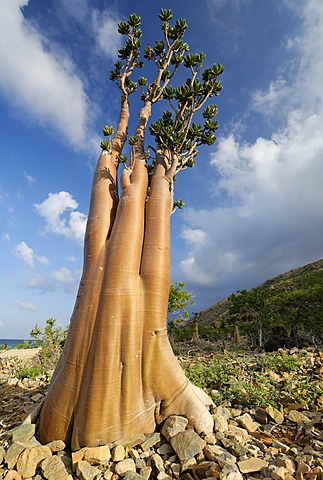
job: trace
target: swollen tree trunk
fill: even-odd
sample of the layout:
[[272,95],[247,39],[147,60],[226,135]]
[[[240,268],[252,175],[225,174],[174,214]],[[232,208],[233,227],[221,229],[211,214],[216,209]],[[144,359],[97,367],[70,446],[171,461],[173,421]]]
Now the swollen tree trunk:
[[[135,154],[132,170],[124,169],[121,179],[122,192],[118,199],[116,158],[121,150],[125,139],[128,119],[127,100],[123,98],[120,123],[110,152],[103,151],[99,159],[94,178],[84,251],[84,269],[65,347],[41,410],[38,425],[39,439],[43,443],[62,438],[74,451],[84,446],[98,446],[132,434],[153,432],[158,424],[171,414],[185,415],[200,433],[211,431],[214,423],[206,406],[212,402],[204,392],[189,383],[172,351],[167,335],[166,324],[170,277],[170,218],[172,195],[168,175],[169,165],[162,153],[157,153],[156,164],[149,191],[147,169],[140,145]],[[150,113],[146,112],[140,120],[137,135],[144,128]]]

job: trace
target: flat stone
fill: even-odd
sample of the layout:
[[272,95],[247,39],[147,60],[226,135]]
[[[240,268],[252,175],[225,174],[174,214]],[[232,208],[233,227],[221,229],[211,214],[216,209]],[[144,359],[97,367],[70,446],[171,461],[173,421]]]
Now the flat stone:
[[241,473],[247,473],[260,471],[264,468],[266,468],[269,464],[268,462],[257,457],[253,457],[239,462],[238,461],[238,466]]
[[180,460],[184,460],[188,458],[192,457],[201,452],[206,445],[206,443],[193,429],[188,431],[183,431],[178,433],[171,438],[170,442],[174,450],[178,456]]
[[102,465],[107,464],[111,457],[110,449],[108,445],[103,445],[105,446],[92,447],[88,447],[83,449],[84,453],[84,460],[88,461],[91,465]]
[[184,417],[175,415],[167,418],[164,423],[162,427],[161,432],[166,439],[170,442],[170,439],[180,432],[185,431],[186,428],[188,424],[188,419]]
[[94,480],[95,477],[101,473],[101,471],[97,468],[90,465],[87,461],[83,460],[79,462],[78,462],[76,466],[76,471],[77,477],[81,480]]
[[122,445],[126,448],[132,448],[138,445],[140,445],[146,440],[146,436],[143,434],[139,434],[137,435],[132,435],[121,439],[117,441],[112,444],[112,447],[118,445]]
[[282,424],[284,420],[284,415],[278,410],[271,406],[268,406],[266,409],[267,414],[278,424]]
[[67,471],[63,462],[60,458],[55,456],[45,458],[41,463],[40,466],[43,476],[48,480],[69,480],[73,478]]
[[128,471],[123,478],[125,479],[123,480],[146,480],[146,477],[135,472],[129,471]]
[[26,443],[34,436],[35,432],[35,424],[23,424],[18,427],[12,431],[12,442],[19,441],[23,443]]
[[5,456],[6,453],[4,448],[1,445],[0,448],[0,466],[3,460],[4,460]]
[[145,451],[146,450],[148,450],[156,444],[161,441],[161,434],[157,432],[154,433],[146,435],[147,437],[147,439],[141,444],[141,448]]
[[245,429],[250,433],[255,432],[258,428],[258,424],[252,420],[251,416],[247,413],[244,414],[236,418],[236,420],[239,424],[239,425]]
[[74,452],[73,451],[71,455],[72,467],[74,473],[75,471],[78,463],[83,460],[84,456],[84,449],[80,449],[80,450]]
[[45,445],[48,446],[50,448],[51,452],[55,453],[61,451],[62,451],[66,448],[66,444],[61,440],[55,440]]
[[279,452],[286,452],[288,451],[290,447],[287,445],[277,440],[273,440],[272,445],[273,448],[277,448]]
[[310,421],[308,417],[302,413],[296,410],[290,410],[287,416],[288,420],[289,420],[295,423],[307,423]]
[[236,464],[228,464],[223,467],[221,471],[221,480],[243,480],[241,473],[240,473]]
[[236,461],[236,457],[223,448],[217,445],[207,445],[204,450],[205,457],[209,460],[211,461],[215,461],[222,467],[223,467],[228,464],[235,464]]
[[215,418],[220,417],[224,418],[226,420],[230,420],[228,419],[232,416],[231,415],[230,411],[226,408],[222,406],[217,406],[216,408],[215,406],[214,412],[212,415],[215,421]]
[[21,480],[21,475],[15,470],[8,470],[5,477],[4,476],[5,480]]
[[219,477],[221,470],[220,466],[215,462],[209,461],[203,461],[192,468],[194,474],[197,474],[198,478],[202,479],[211,478],[219,478]]
[[247,430],[234,425],[229,425],[229,429],[227,435],[228,438],[240,439],[242,443],[247,441],[251,439],[251,437]]
[[122,460],[115,464],[115,473],[123,477],[128,471],[135,472],[136,472],[136,468],[134,460],[131,458],[126,459]]
[[16,465],[19,455],[25,450],[26,446],[26,445],[20,442],[15,442],[10,445],[5,455],[5,461],[9,469],[11,469]]
[[47,457],[51,457],[52,453],[49,447],[45,446],[35,446],[37,447],[28,448],[23,451],[19,457],[17,463],[16,468],[18,472],[22,477],[22,478],[26,478],[31,477],[36,474],[36,470],[41,461],[42,461]]

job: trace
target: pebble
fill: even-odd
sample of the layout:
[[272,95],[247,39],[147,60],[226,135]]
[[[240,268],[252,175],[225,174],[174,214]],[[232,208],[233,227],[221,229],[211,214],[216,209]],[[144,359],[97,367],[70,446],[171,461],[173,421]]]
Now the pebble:
[[[43,446],[35,439],[35,424],[21,425],[10,431],[5,431],[0,440],[0,480],[169,480],[323,480],[323,448],[322,415],[319,411],[310,411],[306,402],[284,405],[284,412],[270,406],[254,409],[243,406],[230,405],[213,407],[211,411],[214,421],[214,432],[206,435],[199,435],[192,429],[185,417],[174,415],[166,419],[157,432],[129,437],[110,444],[98,447],[84,448],[70,455],[63,441],[56,441]],[[308,351],[309,365],[321,371],[323,358],[320,354]],[[26,396],[30,404],[43,398],[43,394],[35,392],[36,385]]]

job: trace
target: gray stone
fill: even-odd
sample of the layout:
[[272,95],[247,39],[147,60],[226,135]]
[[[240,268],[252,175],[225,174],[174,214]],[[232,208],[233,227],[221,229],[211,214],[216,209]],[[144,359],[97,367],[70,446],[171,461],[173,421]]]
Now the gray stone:
[[148,450],[156,444],[161,441],[161,434],[157,432],[154,433],[146,435],[147,439],[141,444],[141,448],[145,451],[146,450]]
[[25,444],[19,442],[15,442],[10,445],[5,455],[5,461],[9,469],[11,469],[16,465],[19,455],[25,450],[26,446]]
[[170,442],[170,439],[180,432],[185,431],[186,428],[188,424],[188,419],[184,417],[174,415],[169,417],[165,420],[164,424],[161,430],[161,432],[166,439]]
[[135,472],[136,472],[136,468],[134,460],[132,458],[128,458],[128,459],[121,460],[121,461],[115,464],[115,473],[123,477],[128,471]]
[[309,418],[305,415],[303,413],[299,412],[296,410],[290,410],[287,416],[287,418],[291,421],[295,423],[305,423],[305,424],[309,422]]
[[129,471],[125,473],[124,480],[146,480],[146,477],[135,472]]
[[262,469],[267,467],[269,464],[268,462],[264,460],[257,457],[254,457],[238,462],[238,466],[241,473],[248,473],[261,471]]
[[205,440],[204,440],[193,430],[188,430],[186,431],[177,433],[170,441],[171,445],[175,451],[179,459],[182,460],[193,457],[203,450],[206,444]]
[[217,445],[207,445],[204,450],[205,457],[209,460],[211,461],[215,461],[222,467],[223,467],[228,464],[234,464],[236,461],[236,457],[229,453],[228,451],[221,447]]
[[12,431],[12,442],[19,441],[23,443],[26,443],[34,436],[35,432],[35,424],[23,424],[18,427]]
[[221,416],[217,416],[213,415],[214,423],[214,431],[217,432],[224,432],[228,430],[228,423],[227,419]]
[[286,452],[288,451],[290,447],[287,445],[277,440],[273,440],[272,445],[272,447],[276,448],[280,451],[282,452]]
[[81,480],[94,480],[95,477],[101,473],[101,471],[97,468],[90,465],[86,460],[81,460],[83,461],[78,462],[76,466],[76,471],[77,477]]
[[266,424],[268,421],[268,417],[267,413],[264,409],[260,408],[257,408],[255,412],[255,417],[256,421],[260,423],[261,424]]
[[72,478],[67,471],[63,462],[60,458],[55,456],[45,458],[41,463],[40,466],[43,476],[48,480],[69,480]]
[[174,450],[178,456],[180,460],[184,460],[188,458],[192,457],[201,452],[206,445],[206,443],[195,431],[191,430],[189,431],[183,431],[178,433],[171,438],[170,442]]
[[52,453],[48,446],[37,446],[36,447],[26,448],[21,454],[18,459],[17,463],[16,468],[19,474],[24,478],[29,478],[36,474],[36,470],[41,461],[42,461],[47,457],[51,457]]
[[149,459],[147,463],[147,465],[152,467],[153,474],[156,476],[161,472],[163,472],[165,471],[164,467],[164,463],[163,460],[160,455],[156,454],[153,454]]
[[138,445],[141,445],[146,439],[146,438],[145,434],[139,434],[137,435],[132,435],[128,437],[123,438],[115,442],[111,445],[111,449],[112,448],[117,445],[122,445],[125,447],[132,448]]

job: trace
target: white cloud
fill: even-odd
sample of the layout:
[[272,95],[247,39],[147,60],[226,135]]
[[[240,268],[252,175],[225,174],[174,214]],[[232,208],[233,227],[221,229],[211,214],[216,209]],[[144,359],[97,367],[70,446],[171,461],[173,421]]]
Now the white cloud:
[[23,174],[25,178],[26,179],[29,186],[35,185],[36,181],[35,177],[34,177],[26,172],[25,170],[23,173]]
[[33,249],[27,245],[24,241],[23,241],[16,245],[14,249],[14,253],[16,257],[24,261],[29,267],[33,267],[36,260],[37,261],[45,265],[47,265],[49,262],[47,258],[43,256],[39,256],[35,254]]
[[117,25],[120,20],[112,10],[103,10],[105,11],[94,10],[92,13],[92,21],[93,35],[96,40],[98,45],[103,52],[109,57],[113,59],[117,57],[118,50],[121,46],[122,41],[120,35],[116,34],[117,30]]
[[56,284],[61,286],[68,293],[74,293],[76,284],[75,279],[69,269],[65,267],[63,267],[59,269],[59,270],[51,272],[50,276],[54,281]]
[[22,242],[15,246],[14,251],[15,255],[20,259],[24,261],[28,266],[33,267],[34,265],[34,253],[33,249],[28,246],[23,240]]
[[2,239],[5,241],[10,241],[10,237],[9,233],[3,233],[2,235]]
[[266,108],[272,101],[275,106],[273,113],[279,117],[283,109],[285,113],[283,125],[279,122],[277,127],[273,117],[270,124],[272,134],[267,138],[259,137],[252,143],[245,143],[232,134],[220,140],[216,149],[211,156],[211,162],[221,179],[214,184],[214,207],[208,210],[189,209],[183,212],[187,223],[184,232],[199,231],[205,232],[203,244],[193,243],[187,234],[188,252],[179,267],[183,280],[189,282],[191,288],[199,291],[198,297],[209,304],[241,288],[250,288],[272,276],[323,257],[322,239],[323,235],[323,197],[322,193],[323,171],[323,90],[323,50],[317,47],[323,43],[323,3],[317,0],[309,0],[297,11],[303,20],[303,28],[298,31],[299,36],[292,44],[297,50],[299,68],[291,81],[286,78],[273,79],[267,88],[257,91],[252,97],[252,108],[257,104],[259,112],[265,114]]
[[24,302],[20,300],[18,300],[16,301],[16,305],[19,309],[23,310],[32,311],[37,311],[37,307],[33,304],[28,302]]
[[76,72],[73,64],[67,55],[53,45],[52,46],[33,24],[24,18],[22,7],[27,7],[30,0],[0,0],[0,87],[7,99],[21,114],[51,130],[58,132],[70,145],[77,149],[88,148],[86,140],[93,137],[90,131],[91,113],[92,109],[83,84]]
[[38,290],[43,293],[53,292],[62,289],[66,293],[71,294],[75,294],[77,287],[80,275],[79,271],[72,273],[69,269],[65,267],[61,267],[60,269],[50,272],[46,275],[42,273],[38,272],[34,272],[26,284],[27,288]]
[[[78,204],[70,193],[63,191],[56,193],[50,193],[47,199],[40,204],[35,204],[34,206],[37,213],[45,219],[46,223],[45,231],[65,236],[66,237],[77,241],[81,243],[83,241],[86,225],[87,218],[85,214],[75,211],[78,206]],[[63,218],[64,213],[66,217],[68,218]]]

